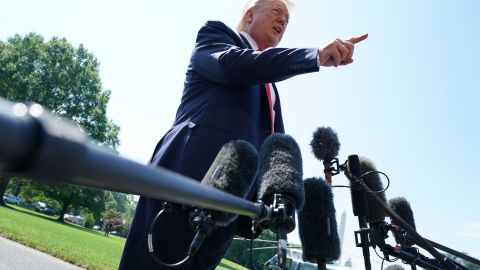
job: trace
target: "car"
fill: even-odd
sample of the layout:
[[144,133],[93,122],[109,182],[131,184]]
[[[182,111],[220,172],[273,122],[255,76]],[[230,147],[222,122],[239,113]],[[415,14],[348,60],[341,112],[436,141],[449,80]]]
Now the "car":
[[41,207],[40,212],[46,215],[54,216],[56,213],[56,211],[55,210],[51,208],[45,207],[46,208],[42,208]]
[[84,224],[84,219],[80,216],[75,216],[71,214],[65,214],[64,216],[64,220],[75,224],[82,225]]
[[3,196],[3,200],[7,203],[8,203],[12,204],[17,205],[19,204],[21,200],[17,197],[13,195],[9,194],[4,194]]
[[46,207],[47,205],[45,203],[37,201],[38,202],[34,202],[33,205],[34,206],[36,211],[39,212],[40,212],[41,209]]

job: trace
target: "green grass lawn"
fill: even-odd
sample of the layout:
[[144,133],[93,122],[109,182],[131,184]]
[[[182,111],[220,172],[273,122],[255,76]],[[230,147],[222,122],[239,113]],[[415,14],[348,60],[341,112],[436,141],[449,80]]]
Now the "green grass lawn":
[[[97,231],[88,229],[75,225],[67,223],[59,223],[54,218],[19,207],[9,205],[9,207],[0,207],[0,236],[2,236],[44,252],[76,265],[89,269],[117,269],[125,242],[124,238],[111,235],[109,237],[105,237],[102,231]],[[248,269],[239,265],[223,259],[217,269],[221,270]]]
[[225,259],[223,259],[217,267],[216,270],[248,270],[248,268],[246,268],[240,265],[233,262],[229,261]]
[[67,223],[59,223],[52,218],[20,207],[10,206],[12,208],[0,207],[0,235],[38,250],[48,253],[65,261],[90,269],[117,269],[123,247],[126,239],[115,236],[104,237],[103,232],[91,230],[75,225]]

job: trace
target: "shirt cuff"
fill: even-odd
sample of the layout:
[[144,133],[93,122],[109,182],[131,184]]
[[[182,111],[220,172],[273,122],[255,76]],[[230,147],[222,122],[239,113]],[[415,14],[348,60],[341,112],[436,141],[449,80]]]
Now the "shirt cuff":
[[321,65],[320,60],[320,52],[318,48],[317,51],[317,65],[320,70]]

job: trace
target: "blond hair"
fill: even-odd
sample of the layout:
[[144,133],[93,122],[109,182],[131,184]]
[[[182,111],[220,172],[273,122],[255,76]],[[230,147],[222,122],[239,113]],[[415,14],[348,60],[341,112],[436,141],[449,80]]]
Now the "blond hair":
[[[243,31],[246,25],[245,14],[246,14],[248,10],[256,10],[270,2],[274,0],[249,0],[245,6],[244,10],[243,10],[241,19],[238,25],[237,26],[237,31]],[[288,0],[281,0],[286,6],[289,13],[291,13],[291,12],[295,6],[294,3]]]

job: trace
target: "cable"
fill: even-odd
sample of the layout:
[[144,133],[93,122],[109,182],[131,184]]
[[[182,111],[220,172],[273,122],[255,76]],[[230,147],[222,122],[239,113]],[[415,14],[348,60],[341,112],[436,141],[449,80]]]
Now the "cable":
[[380,171],[368,171],[360,176],[359,179],[361,179],[363,182],[364,180],[363,178],[368,175],[374,173],[381,174],[385,176],[387,180],[387,185],[383,190],[377,191],[371,191],[370,193],[376,194],[379,193],[384,192],[388,189],[390,184],[390,180],[388,176],[384,173]]
[[333,185],[330,187],[335,188],[339,187],[344,188],[352,188],[350,186],[338,185]]
[[253,270],[257,270],[255,265],[254,263],[253,256],[254,240],[257,230],[258,226],[259,228],[261,224],[254,221],[252,221],[251,233],[250,244],[250,263],[251,267]]
[[[370,171],[361,175],[359,178],[360,179],[365,180],[362,178],[370,174],[375,173],[381,174],[384,175],[387,180],[387,185],[383,190],[377,191],[373,191],[369,192],[374,194],[384,192],[389,188],[390,184],[390,180],[388,176],[384,173],[380,171]],[[351,188],[351,186],[341,185],[333,185],[330,187],[335,188]]]
[[391,263],[395,262],[399,259],[398,258],[392,259],[394,260],[389,260],[384,257],[380,256],[376,249],[377,248],[373,248],[374,251],[379,258],[383,260],[381,261],[385,260]]
[[190,255],[187,255],[185,258],[178,262],[170,264],[168,263],[163,262],[160,258],[158,258],[154,251],[153,238],[153,231],[159,217],[163,214],[166,209],[170,212],[170,205],[166,202],[164,202],[161,209],[152,222],[149,227],[148,240],[148,247],[150,254],[155,261],[157,263],[170,268],[180,266],[182,265],[190,259]]
[[256,267],[254,263],[253,256],[253,250],[254,242],[254,238],[253,236],[250,240],[250,264],[252,269],[256,270]]

